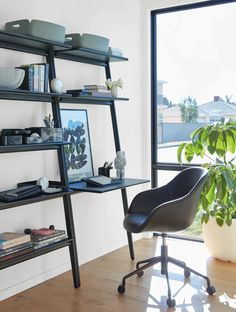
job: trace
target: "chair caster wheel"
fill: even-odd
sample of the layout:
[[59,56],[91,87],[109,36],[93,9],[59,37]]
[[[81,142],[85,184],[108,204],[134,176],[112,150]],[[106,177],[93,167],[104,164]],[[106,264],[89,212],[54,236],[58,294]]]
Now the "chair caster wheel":
[[173,299],[168,298],[166,302],[168,307],[170,307],[170,308],[175,306],[176,305],[176,301]]
[[214,286],[210,285],[210,286],[206,288],[207,293],[210,295],[211,295],[215,294],[216,290]]
[[144,271],[141,271],[137,273],[137,276],[141,277],[142,275],[143,277]]
[[117,291],[121,294],[123,294],[125,291],[125,286],[121,284],[120,284],[117,289]]
[[185,269],[184,270],[184,276],[186,277],[190,277],[191,273],[189,270]]

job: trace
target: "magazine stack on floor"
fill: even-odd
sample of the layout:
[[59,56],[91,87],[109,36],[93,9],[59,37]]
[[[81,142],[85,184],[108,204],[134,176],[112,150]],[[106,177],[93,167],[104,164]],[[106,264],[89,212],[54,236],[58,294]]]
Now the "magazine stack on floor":
[[30,252],[34,250],[31,243],[31,236],[23,233],[5,232],[4,233],[0,233],[0,262],[6,261],[25,254]]
[[31,241],[34,248],[34,249],[38,249],[55,243],[59,242],[68,238],[68,236],[65,232],[65,230],[61,230],[52,228],[39,228],[41,229],[37,229],[31,230]]

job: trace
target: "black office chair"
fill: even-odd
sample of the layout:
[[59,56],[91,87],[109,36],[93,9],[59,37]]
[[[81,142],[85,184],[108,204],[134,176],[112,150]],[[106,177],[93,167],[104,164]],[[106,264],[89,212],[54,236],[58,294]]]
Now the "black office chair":
[[160,262],[161,264],[161,274],[166,275],[168,290],[168,297],[166,302],[169,307],[174,307],[176,303],[173,298],[172,300],[167,267],[168,262],[172,263],[184,269],[184,276],[189,277],[191,272],[207,280],[207,286],[206,290],[209,295],[213,295],[216,290],[211,284],[209,278],[201,274],[190,268],[183,262],[168,256],[168,251],[166,241],[167,232],[172,232],[181,231],[189,227],[192,223],[196,214],[198,202],[207,174],[207,170],[200,167],[192,167],[182,171],[170,182],[164,186],[139,193],[133,200],[124,221],[124,228],[129,232],[134,233],[138,233],[146,231],[152,231],[161,232],[162,240],[161,251],[161,255],[137,262],[135,270],[123,277],[122,282],[118,288],[118,292],[122,294],[125,290],[126,279],[136,274],[139,276],[143,276],[143,270]]

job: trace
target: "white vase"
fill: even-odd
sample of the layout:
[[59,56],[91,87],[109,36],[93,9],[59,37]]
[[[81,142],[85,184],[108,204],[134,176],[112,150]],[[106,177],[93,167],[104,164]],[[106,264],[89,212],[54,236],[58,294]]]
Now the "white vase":
[[119,96],[118,95],[118,87],[116,86],[114,87],[112,87],[111,92],[112,92],[112,96],[115,97]]
[[236,262],[236,239],[235,241],[236,233],[236,219],[233,219],[230,228],[228,225],[224,224],[222,227],[218,225],[213,217],[210,218],[207,224],[203,223],[202,230],[203,228],[203,234],[204,242],[210,254],[214,257],[221,260],[225,261],[229,261]]

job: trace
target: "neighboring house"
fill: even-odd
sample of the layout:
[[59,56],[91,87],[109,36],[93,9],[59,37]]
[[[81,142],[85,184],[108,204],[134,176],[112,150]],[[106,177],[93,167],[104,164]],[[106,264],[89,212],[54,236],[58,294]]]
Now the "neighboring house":
[[176,105],[169,108],[165,107],[165,108],[162,112],[162,122],[165,123],[181,123],[182,121],[180,109],[180,107]]
[[220,121],[223,119],[227,121],[236,121],[236,104],[231,104],[224,101],[218,96],[214,96],[214,97],[213,101],[203,104],[202,104],[198,106],[199,110],[199,116],[198,121],[201,122],[211,123],[213,122]]
[[[224,101],[218,96],[214,96],[213,101],[204,104],[198,105],[198,113],[199,113],[197,122],[202,123],[211,123],[222,120],[229,121],[236,121],[236,104],[228,103]],[[164,123],[180,123],[182,122],[180,109],[179,106],[174,106],[169,108],[165,107],[161,112],[161,121]]]

